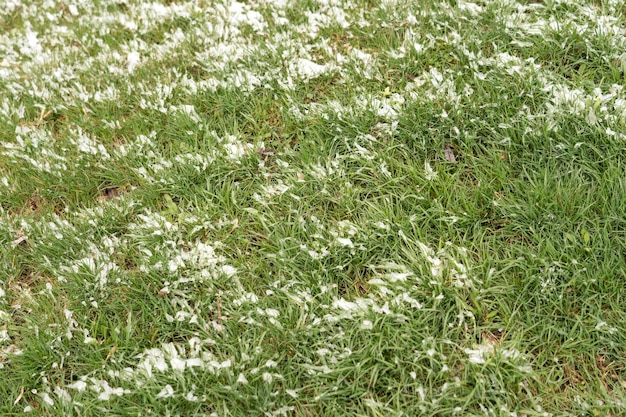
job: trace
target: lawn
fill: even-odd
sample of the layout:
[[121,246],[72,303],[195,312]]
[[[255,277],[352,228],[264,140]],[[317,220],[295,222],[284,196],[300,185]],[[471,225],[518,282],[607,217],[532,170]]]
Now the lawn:
[[4,0],[0,13],[0,415],[47,416],[626,416],[626,22],[626,6],[622,0],[382,0],[255,0],[241,3],[227,0]]

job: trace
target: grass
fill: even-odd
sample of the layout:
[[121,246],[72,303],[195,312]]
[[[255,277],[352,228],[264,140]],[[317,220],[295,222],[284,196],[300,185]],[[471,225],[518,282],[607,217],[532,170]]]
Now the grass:
[[0,12],[0,338],[0,411],[1,415],[84,416],[96,415],[473,416],[615,416],[625,414],[626,380],[626,210],[626,55],[626,10],[618,1],[513,1],[318,2],[314,1],[233,3],[212,1],[47,3],[16,1]]

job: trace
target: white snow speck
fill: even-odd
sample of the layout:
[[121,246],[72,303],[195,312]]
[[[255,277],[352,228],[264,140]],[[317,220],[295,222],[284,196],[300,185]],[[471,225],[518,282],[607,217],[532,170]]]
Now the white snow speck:
[[373,328],[373,324],[372,321],[368,320],[364,320],[362,323],[360,328],[365,330],[369,330]]
[[350,238],[338,238],[337,241],[340,244],[344,246],[346,246],[350,248],[354,248],[354,245]]
[[320,65],[310,60],[301,58],[297,62],[297,73],[305,79],[309,79],[316,78],[327,72],[328,68],[326,65]]
[[425,176],[428,181],[430,181],[434,180],[437,176],[437,172],[433,170],[433,169],[428,162],[425,162],[424,165],[425,172]]
[[168,384],[157,394],[156,398],[168,398],[173,396],[174,395],[174,391],[172,387]]
[[141,57],[139,53],[135,51],[131,52],[127,55],[127,68],[129,73],[132,73],[140,62]]
[[87,386],[86,382],[82,381],[76,381],[75,383],[67,385],[67,388],[73,389],[78,391],[81,392],[86,390]]

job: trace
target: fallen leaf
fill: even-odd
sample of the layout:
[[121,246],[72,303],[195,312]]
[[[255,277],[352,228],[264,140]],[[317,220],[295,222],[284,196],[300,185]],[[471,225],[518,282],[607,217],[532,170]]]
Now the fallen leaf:
[[584,229],[583,228],[580,233],[586,246],[587,245],[588,245],[590,241],[591,237],[590,233]]
[[109,200],[120,197],[122,195],[123,189],[118,187],[107,187],[102,190],[100,194],[96,199],[97,202],[102,204]]
[[17,237],[12,243],[13,247],[16,247],[24,242],[28,239],[28,236],[24,235],[22,230],[20,228],[16,233]]
[[103,193],[107,198],[111,198],[118,197],[121,195],[120,189],[116,187],[108,187],[107,189],[106,187]]
[[261,157],[264,162],[268,160],[271,157],[275,155],[275,151],[274,151],[270,149],[262,148],[257,150],[257,154]]
[[445,159],[449,162],[456,162],[456,157],[451,146],[448,144],[447,143],[444,147],[444,153]]

